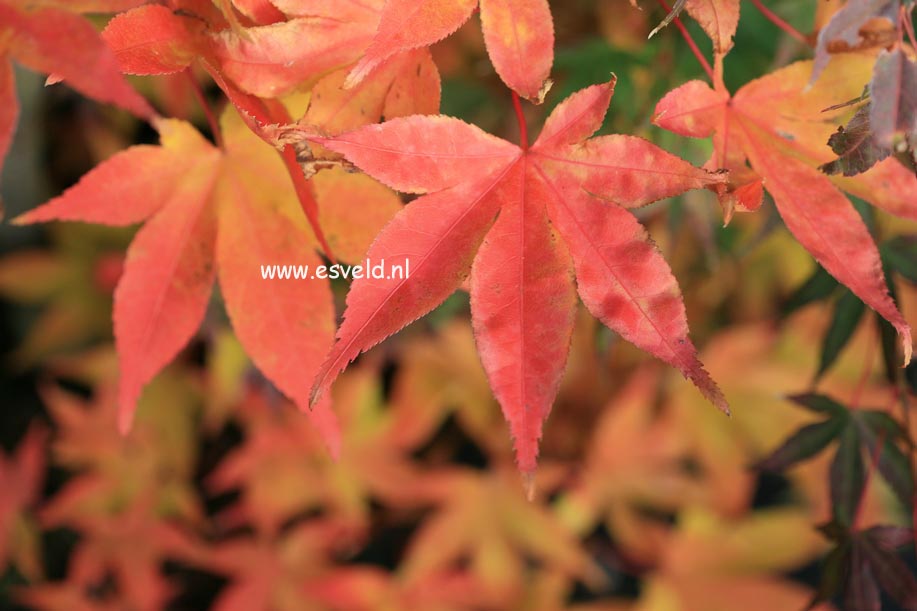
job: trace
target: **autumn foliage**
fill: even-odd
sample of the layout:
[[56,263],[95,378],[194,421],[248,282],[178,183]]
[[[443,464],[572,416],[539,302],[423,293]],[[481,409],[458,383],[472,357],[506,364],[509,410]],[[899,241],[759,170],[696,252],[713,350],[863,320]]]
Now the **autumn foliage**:
[[[821,609],[917,609],[914,536],[917,372],[911,362],[917,295],[917,50],[911,0],[718,0],[554,2],[531,0],[0,0],[0,165],[7,222],[0,276],[8,354],[0,393],[9,393],[0,438],[0,606],[41,610],[216,609],[226,611],[340,610],[697,611]],[[266,278],[266,266],[343,266],[349,277]],[[360,276],[357,265],[402,262],[407,275]],[[57,98],[78,109],[63,121],[35,121]],[[44,165],[26,155],[29,145],[45,147]]]

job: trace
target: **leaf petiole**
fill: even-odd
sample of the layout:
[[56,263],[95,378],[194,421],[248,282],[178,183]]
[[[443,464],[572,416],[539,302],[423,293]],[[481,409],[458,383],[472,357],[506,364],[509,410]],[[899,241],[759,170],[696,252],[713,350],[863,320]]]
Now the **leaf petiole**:
[[527,125],[518,93],[512,90],[512,99],[515,112],[518,121],[520,133],[520,146],[524,152],[529,147]]

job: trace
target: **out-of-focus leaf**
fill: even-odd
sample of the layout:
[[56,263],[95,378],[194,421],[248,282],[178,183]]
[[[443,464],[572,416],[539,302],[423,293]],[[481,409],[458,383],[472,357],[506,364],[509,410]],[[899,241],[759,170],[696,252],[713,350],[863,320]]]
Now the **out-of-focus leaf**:
[[917,236],[910,235],[908,236],[899,236],[883,244],[882,249],[882,254],[890,267],[911,282],[917,284]]
[[819,264],[812,274],[787,300],[782,309],[782,315],[786,316],[811,303],[826,299],[832,295],[840,284],[821,266]]
[[[875,317],[884,367],[885,377],[891,386],[897,385],[901,370],[900,365],[899,346],[895,329],[883,317]],[[891,271],[889,260],[885,251],[887,243],[880,246],[880,253],[882,257],[883,271],[889,289],[889,293],[895,304],[899,303],[898,289],[895,276]]]
[[897,336],[893,327],[886,321],[880,317],[876,317],[876,322],[879,335],[886,379],[891,384],[895,384],[900,370],[899,362]]
[[819,33],[811,79],[812,83],[816,81],[830,61],[832,51],[850,50],[869,43],[862,35],[861,31],[864,25],[873,18],[883,18],[891,24],[896,20],[897,11],[900,4],[899,0],[859,0],[848,3],[834,15],[823,29]]
[[879,525],[866,530],[867,534],[880,550],[893,551],[898,548],[913,542],[914,533],[912,529],[899,526]]
[[881,601],[879,589],[872,569],[861,545],[854,542],[851,553],[848,578],[846,586],[845,608],[854,611],[881,611]]
[[0,567],[14,566],[31,580],[41,578],[42,570],[40,561],[39,532],[33,519],[27,516],[26,511],[32,508],[41,492],[45,477],[46,431],[34,424],[26,434],[13,454],[7,457],[0,451],[0,498]]
[[859,410],[856,414],[857,420],[867,426],[869,431],[877,435],[882,435],[889,441],[899,440],[909,443],[907,434],[895,419],[885,412],[874,410]]
[[913,61],[899,48],[892,52],[883,52],[877,60],[870,86],[871,100],[870,121],[876,142],[881,146],[897,148],[897,144],[903,141],[906,136],[917,133],[917,64]]
[[674,513],[684,506],[701,502],[703,489],[682,466],[677,422],[648,408],[661,381],[659,369],[646,368],[637,371],[604,410],[596,424],[581,476],[562,498],[559,507],[561,518],[576,531],[586,533],[602,523],[628,557],[640,563],[651,564],[665,551],[667,544],[666,529],[647,513]]
[[894,420],[884,413],[872,411],[864,411],[857,414],[868,426],[860,430],[864,444],[871,456],[875,456],[877,440],[882,439],[882,446],[879,452],[878,470],[882,477],[892,488],[903,507],[909,507],[914,497],[914,476],[910,460],[893,441],[903,436],[903,432]]
[[819,604],[831,600],[843,589],[846,566],[849,561],[851,550],[850,543],[844,542],[833,549],[825,558],[822,565],[819,585],[815,595],[805,610],[809,611]]
[[901,450],[898,446],[887,441],[882,449],[879,462],[878,469],[885,481],[889,483],[904,508],[910,507],[914,499],[914,476],[910,460]]
[[469,471],[458,471],[441,473],[424,484],[435,500],[437,507],[436,513],[428,519],[413,537],[402,567],[404,579],[409,582],[420,580],[463,562],[469,562],[471,569],[488,587],[509,592],[513,583],[517,583],[527,569],[522,557],[531,558],[564,574],[589,581],[596,575],[592,561],[583,551],[553,513],[540,503],[529,502],[513,483],[519,477],[511,468],[504,467],[487,474],[479,474]]
[[837,302],[832,320],[823,342],[820,363],[816,377],[821,377],[834,363],[853,335],[865,311],[865,305],[858,297],[848,290],[844,292]]
[[789,397],[789,399],[798,405],[816,413],[839,414],[845,414],[847,411],[845,407],[829,397],[817,394],[801,394]]
[[758,468],[773,471],[781,471],[820,452],[837,436],[846,425],[842,418],[831,418],[826,421],[808,425],[800,429],[781,446],[757,465]]
[[757,468],[781,470],[814,455],[834,439],[838,440],[838,447],[830,468],[830,494],[834,516],[833,529],[825,533],[836,541],[840,537],[838,533],[854,524],[865,492],[866,470],[863,452],[875,456],[877,439],[882,439],[884,444],[879,459],[878,471],[905,507],[910,505],[914,492],[912,467],[903,451],[898,447],[897,442],[910,443],[902,427],[888,414],[879,410],[849,409],[824,395],[810,394],[790,398],[796,403],[812,411],[827,415],[824,421],[803,427],[783,443],[778,449],[758,463]]
[[904,609],[917,609],[917,582],[912,571],[894,552],[890,552],[879,549],[867,536],[859,546],[865,559],[869,562],[873,569],[874,576],[881,588],[886,592]]
[[[782,509],[756,512],[736,520],[718,518],[702,510],[689,511],[679,519],[678,529],[667,544],[661,568],[649,576],[637,608],[641,611],[677,610],[682,611],[765,611],[801,609],[812,596],[811,590],[766,573],[778,569],[792,569],[809,560],[822,546],[804,515],[795,510]],[[717,604],[711,607],[711,595],[716,592]],[[827,611],[828,607],[819,607],[819,611]]]
[[903,544],[912,542],[913,531],[906,528],[882,525],[854,532],[838,522],[833,522],[820,527],[822,533],[838,544],[826,558],[820,589],[812,604],[830,599],[843,591],[845,604],[844,608],[853,611],[881,611],[880,587],[903,609],[917,609],[917,580],[911,570],[894,551]]
[[840,441],[836,455],[831,465],[830,474],[830,484],[833,509],[835,520],[844,525],[852,525],[865,485],[865,470],[858,430],[853,426],[847,426],[840,437]]

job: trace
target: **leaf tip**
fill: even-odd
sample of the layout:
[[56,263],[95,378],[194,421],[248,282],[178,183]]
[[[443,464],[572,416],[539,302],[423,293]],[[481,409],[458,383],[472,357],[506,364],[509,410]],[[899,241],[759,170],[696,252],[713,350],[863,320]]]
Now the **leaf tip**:
[[613,95],[617,82],[618,78],[615,72],[610,72],[609,80],[607,81],[606,86],[610,89]]
[[9,223],[13,225],[19,226],[23,226],[28,225],[32,223],[31,217],[31,212],[27,212],[10,219]]
[[352,69],[347,76],[342,86],[344,90],[348,90],[360,84],[380,63],[379,59],[364,56]]
[[311,389],[308,402],[303,404],[300,409],[305,412],[313,412],[316,406],[321,400],[324,394],[324,385],[320,384],[316,384]]
[[130,434],[133,426],[135,410],[135,406],[133,401],[124,401],[123,399],[119,401],[117,417],[117,429],[120,435],[124,437]]
[[307,417],[315,428],[327,450],[333,462],[338,463],[341,457],[342,441],[342,434],[339,422],[332,408],[330,398],[326,395],[317,397],[316,405],[297,401],[300,411],[304,412]]
[[523,471],[521,474],[523,489],[528,502],[534,502],[536,491],[535,474],[534,470],[530,471]]
[[548,78],[544,82],[534,97],[530,98],[529,97],[529,101],[536,105],[539,105],[543,103],[547,95],[551,89],[553,87],[554,83],[552,79]]
[[701,391],[710,402],[719,410],[728,417],[732,416],[731,409],[727,400],[720,389],[709,377],[707,381],[710,387],[700,387]]

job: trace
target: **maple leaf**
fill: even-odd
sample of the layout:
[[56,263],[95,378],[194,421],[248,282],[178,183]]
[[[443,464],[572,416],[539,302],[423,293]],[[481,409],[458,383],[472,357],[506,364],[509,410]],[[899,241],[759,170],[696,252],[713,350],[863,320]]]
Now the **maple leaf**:
[[591,531],[601,522],[631,562],[648,565],[665,545],[667,529],[648,516],[649,508],[655,513],[674,513],[685,504],[701,502],[703,490],[685,471],[682,464],[687,446],[684,429],[679,428],[671,416],[659,416],[654,409],[654,396],[663,384],[659,371],[648,367],[636,372],[621,391],[603,410],[593,430],[582,473],[576,484],[566,490],[558,509],[565,523],[582,535]]
[[5,491],[0,500],[0,566],[16,565],[21,572],[32,580],[40,578],[42,569],[39,558],[39,538],[37,530],[27,517],[26,513],[40,497],[45,475],[46,432],[38,426],[31,426],[12,455],[6,457],[0,452],[0,487]]
[[286,18],[283,12],[270,0],[233,0],[232,3],[237,10],[250,19],[257,25],[268,25],[286,20]]
[[331,573],[307,581],[304,587],[310,600],[320,601],[331,609],[346,609],[350,611],[424,611],[435,608],[439,611],[461,611],[506,608],[506,599],[493,596],[486,592],[481,581],[459,571],[451,571],[440,574],[427,576],[424,580],[411,582],[399,579],[397,574],[392,574],[374,567],[358,566],[340,567]]
[[552,16],[547,0],[387,0],[382,10],[377,31],[364,55],[349,74],[345,86],[352,87],[364,79],[385,60],[401,52],[431,45],[449,36],[468,20],[475,8],[479,6],[483,33],[489,55],[496,71],[505,84],[520,95],[536,103],[541,103],[551,84],[548,78],[553,61],[554,36]]
[[871,103],[860,107],[847,125],[838,128],[838,131],[829,138],[828,144],[839,158],[822,165],[818,168],[829,175],[841,173],[845,176],[854,176],[867,170],[890,155],[891,149],[880,144],[873,133],[870,122]]
[[481,582],[485,591],[497,594],[504,600],[514,595],[530,570],[525,560],[529,558],[570,578],[578,578],[586,583],[597,584],[602,579],[592,561],[576,543],[577,539],[558,519],[549,506],[527,501],[517,488],[506,483],[518,477],[507,464],[485,473],[462,470],[441,470],[422,484],[436,504],[436,512],[424,521],[412,539],[400,568],[403,580],[410,585],[467,563],[468,572]]
[[141,500],[115,515],[86,516],[66,523],[79,529],[82,535],[80,543],[74,551],[68,579],[79,584],[85,589],[99,588],[109,578],[114,577],[123,596],[132,603],[130,607],[152,611],[163,608],[174,593],[174,587],[161,571],[161,566],[167,559],[181,557],[190,544],[183,532],[165,520]]
[[340,529],[333,521],[317,519],[294,524],[283,533],[275,537],[259,535],[252,537],[236,536],[196,550],[192,550],[181,560],[230,578],[230,582],[220,593],[212,608],[219,611],[247,611],[255,609],[274,609],[281,611],[339,609],[336,605],[321,605],[310,595],[307,585],[313,580],[321,580],[334,573],[333,555],[347,542]]
[[383,118],[390,119],[419,114],[435,114],[439,111],[441,86],[439,73],[428,49],[415,49],[392,56],[381,63],[371,78],[347,89],[344,85],[349,69],[345,68],[334,72],[318,81],[311,91],[309,108],[300,121],[304,125],[321,127],[328,134],[338,134],[369,124],[377,122]]
[[412,273],[404,280],[357,279],[352,285],[338,339],[317,377],[313,392],[314,403],[353,358],[440,304],[471,273],[472,316],[480,356],[515,439],[518,463],[523,472],[533,472],[542,425],[554,400],[569,348],[576,304],[575,273],[579,293],[590,312],[630,342],[682,370],[715,405],[726,411],[727,403],[697,359],[676,280],[642,227],[627,209],[726,180],[695,167],[639,138],[615,135],[586,139],[600,127],[613,92],[614,81],[582,90],[559,105],[549,117],[537,142],[530,149],[524,136],[522,147],[503,141],[457,119],[446,117],[409,117],[363,128],[336,138],[319,137],[306,130],[304,137],[342,155],[368,174],[400,191],[427,194],[406,206],[380,234],[366,255],[374,260],[406,260]]
[[883,19],[890,26],[897,23],[901,0],[861,0],[848,2],[836,13],[819,33],[816,46],[814,63],[812,67],[811,82],[815,82],[820,76],[831,60],[832,45],[846,51],[858,48],[869,42],[864,36],[864,28],[872,19]]
[[[202,321],[216,275],[233,327],[257,366],[279,389],[301,405],[307,405],[311,377],[333,337],[333,306],[327,280],[276,280],[266,287],[259,266],[277,264],[321,265],[284,167],[272,149],[254,136],[231,109],[224,115],[225,151],[214,147],[187,123],[175,120],[159,121],[162,146],[135,146],[110,158],[57,198],[17,219],[19,223],[72,220],[114,225],[128,225],[146,221],[129,248],[123,276],[115,293],[114,326],[121,373],[119,396],[121,429],[129,429],[134,407],[144,385],[185,345]],[[361,205],[393,208],[393,195],[379,184],[363,185]],[[336,436],[331,428],[324,429],[330,443]],[[335,208],[327,208],[325,217],[335,219]],[[332,175],[328,188],[336,191]],[[346,226],[347,212],[338,227]],[[319,417],[330,426],[330,419]]]
[[68,10],[72,12],[83,13],[117,13],[135,8],[148,2],[150,0],[39,0],[36,2],[32,2],[31,5],[38,5],[42,7],[54,7]]
[[[191,521],[201,514],[191,482],[196,457],[193,424],[194,412],[187,381],[176,375],[164,375],[153,384],[142,403],[138,424],[126,438],[116,431],[117,411],[116,393],[112,381],[116,371],[112,358],[102,365],[104,373],[93,401],[86,401],[54,386],[42,388],[42,398],[58,430],[52,446],[55,464],[78,473],[42,510],[42,520],[55,523],[98,517],[122,508],[137,497],[145,496],[170,513]],[[162,404],[171,404],[175,409],[146,409]],[[91,355],[80,355],[83,362],[91,360]],[[84,374],[77,378],[88,382],[90,377]],[[69,371],[71,379],[79,372]]]
[[0,295],[12,301],[33,306],[42,306],[41,312],[14,354],[17,363],[22,367],[31,367],[66,349],[72,349],[89,341],[111,338],[111,297],[123,264],[124,236],[108,228],[63,226],[52,233],[53,250],[24,250],[0,258]]
[[[69,562],[68,581],[83,590],[116,589],[115,598],[125,601],[120,608],[160,609],[173,588],[161,571],[162,561],[184,551],[188,540],[172,522],[196,523],[203,515],[192,481],[197,457],[193,404],[187,379],[169,375],[158,378],[145,397],[136,426],[127,438],[116,433],[117,403],[112,379],[115,367],[106,367],[93,399],[88,401],[54,386],[43,387],[41,394],[58,432],[51,447],[55,463],[75,475],[41,508],[40,521],[47,528],[66,526],[79,530],[81,537]],[[27,590],[24,596],[39,608],[68,608],[57,597],[65,598],[62,591],[55,593],[55,589],[38,587]],[[83,375],[72,379],[95,377]]]
[[860,176],[828,178],[815,168],[834,157],[826,145],[832,128],[822,110],[833,105],[827,98],[851,99],[860,95],[864,83],[854,76],[867,74],[870,66],[868,58],[845,56],[835,58],[814,88],[806,89],[812,62],[798,62],[752,82],[731,96],[720,81],[713,89],[701,81],[692,81],[670,92],[656,105],[655,124],[685,136],[714,138],[715,158],[721,166],[747,181],[745,186],[764,183],[788,229],[827,271],[894,326],[903,346],[905,363],[910,361],[912,350],[911,329],[888,294],[877,248],[861,218],[836,185],[890,213],[917,220],[917,208],[911,195],[917,191],[917,178],[895,159],[887,159]]
[[[733,40],[738,24],[740,9],[738,0],[676,0],[666,18],[648,34],[650,38],[677,18],[682,11],[686,10],[702,27],[713,43],[715,54],[724,55],[733,47]],[[637,7],[636,0],[630,0],[632,5]]]
[[809,608],[822,601],[829,600],[837,594],[844,593],[845,608],[869,611],[880,611],[883,607],[880,587],[902,608],[909,609],[917,607],[917,584],[913,572],[897,554],[896,549],[914,541],[912,529],[895,526],[881,525],[862,530],[853,531],[833,522],[820,527],[821,532],[837,545],[825,558],[822,582]]
[[347,21],[332,13],[322,22],[315,18],[300,18],[273,25],[246,29],[246,39],[231,31],[221,32],[213,43],[213,52],[223,72],[244,90],[260,97],[275,97],[290,92],[307,80],[354,61],[368,42],[373,22]]
[[305,512],[320,510],[342,528],[354,533],[366,532],[370,524],[370,499],[376,499],[390,506],[414,506],[425,493],[417,472],[408,455],[428,438],[404,439],[405,420],[382,402],[377,367],[362,364],[346,373],[334,390],[333,404],[341,423],[342,435],[340,455],[332,462],[318,444],[315,432],[308,422],[278,410],[265,410],[261,402],[246,401],[239,412],[248,428],[246,442],[226,459],[208,478],[208,485],[215,493],[241,488],[242,500],[223,517],[228,524],[248,523],[267,536],[275,536],[290,519]]
[[[161,6],[145,6],[120,16],[110,26],[109,36],[117,42],[125,38],[135,38],[135,45],[116,44],[126,70],[129,66],[146,74],[154,74],[161,59],[154,50],[171,48],[170,53],[180,50],[186,57],[191,49],[247,93],[271,98],[292,92],[304,83],[357,60],[372,38],[379,19],[380,2],[347,0],[336,2],[321,0],[272,2],[273,12],[263,5],[246,7],[246,11],[259,16],[258,21],[270,20],[270,24],[251,27],[230,26],[221,15],[206,14],[213,6],[187,8],[173,0],[171,9]],[[264,14],[265,10],[272,12],[269,20]],[[201,29],[202,19],[206,27]]]
[[507,456],[512,450],[506,435],[500,430],[498,406],[489,387],[487,378],[475,349],[474,336],[466,321],[454,320],[437,329],[435,334],[413,337],[399,346],[399,372],[393,384],[390,409],[397,423],[393,428],[401,440],[421,440],[430,438],[450,415],[454,415],[464,432],[472,438],[476,444],[497,456]]
[[[873,75],[869,88],[871,97],[870,114],[870,124],[876,140],[879,145],[902,151],[907,148],[907,139],[917,144],[917,64],[900,49],[890,52],[882,52],[876,62]],[[898,148],[899,143],[904,143],[905,147]]]
[[[388,117],[435,111],[439,108],[440,81],[437,69],[426,49],[391,57],[378,77],[360,91],[344,92],[340,86],[344,73],[332,70],[355,60],[366,45],[379,13],[372,3],[354,2],[330,3],[317,1],[306,3],[275,3],[292,18],[264,27],[245,28],[242,33],[221,29],[219,24],[156,5],[144,6],[114,18],[103,33],[125,73],[143,75],[173,74],[199,62],[244,116],[252,129],[263,135],[263,126],[292,122],[287,108],[254,96],[274,97],[311,83],[314,87],[308,113],[310,120],[328,130],[347,129]],[[281,153],[305,213],[324,251],[333,259],[334,253],[321,224],[319,208],[292,146],[284,146]]]
[[[796,569],[806,564],[819,550],[822,544],[805,514],[797,509],[768,509],[751,513],[738,519],[723,519],[703,509],[694,508],[679,516],[678,526],[664,548],[664,555],[657,570],[650,573],[642,592],[640,609],[659,609],[668,606],[686,611],[707,611],[710,607],[710,592],[716,592],[721,596],[716,607],[724,611],[788,609],[802,608],[813,595],[808,588],[773,574]],[[826,604],[816,607],[819,611],[831,611],[832,606]]]
[[17,0],[0,0],[0,169],[11,144],[18,117],[18,105],[11,59],[32,70],[49,75],[56,82],[62,80],[81,93],[96,100],[117,105],[144,119],[152,119],[156,114],[152,108],[126,81],[119,71],[114,56],[89,21],[74,12],[81,10],[117,10],[126,2],[83,2],[69,3],[45,1],[27,3]]
[[795,403],[811,411],[825,416],[825,420],[805,426],[797,431],[770,455],[759,463],[759,469],[783,470],[820,452],[832,441],[838,440],[838,449],[832,462],[830,482],[834,518],[837,523],[850,526],[853,522],[867,483],[862,451],[868,450],[871,455],[879,454],[878,471],[889,484],[905,508],[913,500],[914,480],[908,458],[895,442],[907,438],[897,423],[885,413],[879,410],[849,409],[824,395],[801,395],[791,398]]

